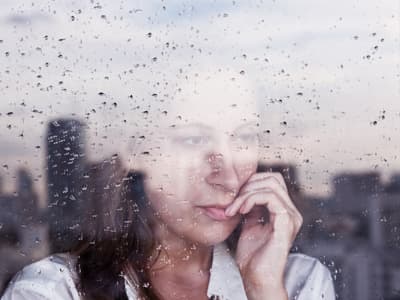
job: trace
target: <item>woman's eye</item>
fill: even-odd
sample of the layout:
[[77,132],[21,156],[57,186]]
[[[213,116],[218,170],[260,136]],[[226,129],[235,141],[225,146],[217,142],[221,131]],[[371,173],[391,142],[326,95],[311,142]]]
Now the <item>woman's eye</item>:
[[254,133],[244,133],[236,136],[236,139],[241,142],[249,143],[253,143],[258,142],[258,134]]
[[209,137],[205,136],[186,136],[188,137],[183,137],[179,139],[180,143],[187,145],[194,145],[192,146],[199,145],[204,145],[208,143],[209,141]]

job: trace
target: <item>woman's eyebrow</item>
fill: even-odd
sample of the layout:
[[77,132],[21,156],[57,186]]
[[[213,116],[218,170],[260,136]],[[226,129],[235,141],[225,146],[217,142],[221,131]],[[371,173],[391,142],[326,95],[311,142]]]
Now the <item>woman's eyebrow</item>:
[[197,123],[193,123],[178,125],[176,125],[171,129],[176,130],[183,129],[181,130],[188,129],[194,129],[209,130],[207,131],[212,130],[212,127],[209,126],[202,123],[201,123],[195,122]]
[[[175,131],[176,130],[198,129],[206,131],[212,131],[213,129],[213,127],[207,125],[199,122],[194,122],[196,123],[182,124],[178,125],[174,125],[171,129]],[[259,122],[257,120],[253,120],[253,121],[246,122],[245,124],[240,125],[234,129],[235,132],[240,130],[245,129],[248,127],[250,127],[255,126],[253,127],[258,127]]]
[[235,130],[235,131],[239,131],[243,129],[246,129],[248,127],[257,127],[259,126],[259,122],[255,120],[254,121],[250,121],[237,127]]

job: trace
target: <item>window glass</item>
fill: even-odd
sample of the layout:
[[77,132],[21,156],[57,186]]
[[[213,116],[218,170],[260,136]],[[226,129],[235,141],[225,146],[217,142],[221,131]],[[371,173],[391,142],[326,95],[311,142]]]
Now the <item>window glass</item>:
[[[35,1],[3,0],[0,5],[0,276],[0,293],[4,292],[12,277],[25,266],[55,253],[76,252],[105,241],[115,245],[115,236],[128,243],[135,243],[137,235],[144,234],[143,245],[109,246],[113,254],[138,248],[162,252],[166,249],[150,246],[150,236],[167,237],[172,232],[186,241],[189,237],[196,241],[193,245],[214,245],[225,241],[249,213],[261,208],[259,225],[272,224],[275,190],[287,185],[288,203],[283,195],[279,201],[296,226],[300,214],[303,221],[290,249],[291,254],[301,253],[319,260],[330,271],[337,299],[400,299],[400,152],[398,139],[400,127],[400,7],[397,1],[230,1]],[[255,195],[246,212],[228,216],[225,209],[251,187],[249,179],[273,185]],[[246,252],[255,257],[258,236],[251,232],[247,236],[256,239],[244,247],[235,239],[236,261],[248,263]],[[144,291],[163,290],[156,279],[140,279],[139,266],[132,266]],[[182,247],[182,260],[190,260],[201,250]],[[272,173],[283,177],[280,187],[266,181]],[[139,203],[128,194],[141,195],[143,203]],[[146,225],[141,230],[135,222]]]

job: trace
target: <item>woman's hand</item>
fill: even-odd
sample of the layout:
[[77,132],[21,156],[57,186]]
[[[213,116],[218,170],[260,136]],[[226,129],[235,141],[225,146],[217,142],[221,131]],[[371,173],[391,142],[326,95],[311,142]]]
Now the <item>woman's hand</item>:
[[232,216],[238,213],[244,214],[243,225],[236,252],[236,261],[239,267],[248,299],[287,299],[287,293],[284,286],[284,272],[288,254],[294,240],[302,224],[302,217],[290,199],[283,177],[280,173],[255,173],[241,189],[238,196],[226,210],[226,214]]

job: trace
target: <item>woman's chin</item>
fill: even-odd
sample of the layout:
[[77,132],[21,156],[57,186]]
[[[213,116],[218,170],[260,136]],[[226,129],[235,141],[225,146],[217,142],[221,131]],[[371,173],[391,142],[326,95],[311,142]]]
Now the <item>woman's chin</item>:
[[197,242],[205,246],[213,246],[221,243],[227,240],[229,236],[230,236],[234,229],[235,228],[223,228],[216,226],[216,227],[210,230],[208,230],[199,234],[197,238],[196,237]]

